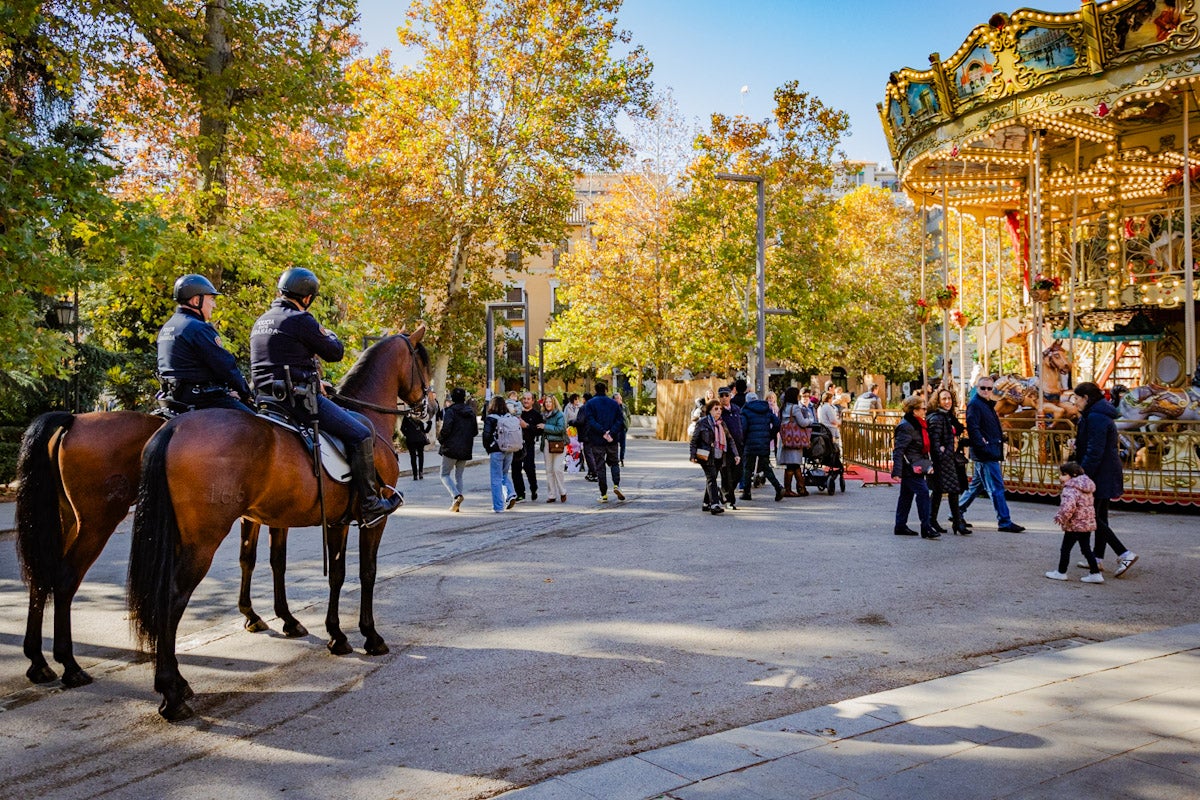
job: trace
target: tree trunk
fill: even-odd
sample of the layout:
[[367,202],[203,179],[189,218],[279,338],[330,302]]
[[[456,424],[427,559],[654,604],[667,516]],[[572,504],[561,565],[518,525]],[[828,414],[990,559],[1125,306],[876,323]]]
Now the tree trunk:
[[[440,336],[446,336],[451,329],[448,317],[457,306],[454,302],[462,291],[468,262],[468,252],[473,237],[470,231],[460,231],[455,235],[454,240],[450,271],[447,283],[447,294],[442,314],[443,318],[438,326]],[[445,386],[446,382],[451,349],[448,343],[441,342],[439,347],[434,369],[434,385],[443,396],[448,396],[449,387]]]
[[226,29],[228,15],[227,0],[210,0],[206,5],[204,41],[205,47],[202,71],[197,89],[200,103],[198,162],[200,170],[200,182],[206,205],[202,218],[203,224],[210,227],[222,225],[228,208],[228,179],[224,155],[227,141],[230,109],[233,95],[224,78],[224,74],[233,57]]

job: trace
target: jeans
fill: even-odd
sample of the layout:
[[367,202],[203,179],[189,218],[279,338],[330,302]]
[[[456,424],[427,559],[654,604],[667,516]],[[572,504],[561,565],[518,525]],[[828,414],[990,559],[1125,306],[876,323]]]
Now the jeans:
[[907,526],[908,518],[915,498],[922,534],[930,530],[930,495],[926,479],[923,475],[908,474],[901,478],[900,489],[895,516],[895,529],[899,530]]
[[607,475],[604,467],[607,464],[611,470],[613,485],[618,487],[620,483],[619,454],[619,444],[615,442],[600,444],[589,443],[585,450],[589,468],[597,477],[599,490],[601,497],[607,495],[608,491]]
[[[440,473],[441,480],[452,498],[463,494],[463,479],[464,471],[468,463],[466,460],[453,459],[443,455]],[[454,473],[454,479],[450,477],[452,469]]]
[[1005,498],[1004,487],[1000,462],[992,461],[978,461],[974,462],[974,472],[966,489],[959,498],[959,508],[964,515],[971,502],[980,492],[981,487],[985,487],[992,500],[997,516],[999,526],[1006,526],[1012,523],[1009,509]]
[[496,452],[489,454],[489,463],[490,485],[494,512],[503,511],[508,498],[516,495],[510,476],[511,465],[513,460],[513,453]]

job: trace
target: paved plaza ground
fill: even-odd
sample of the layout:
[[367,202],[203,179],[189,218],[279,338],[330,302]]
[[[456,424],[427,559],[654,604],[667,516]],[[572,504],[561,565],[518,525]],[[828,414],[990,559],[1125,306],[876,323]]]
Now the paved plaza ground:
[[[1195,515],[1117,510],[1113,526],[1142,558],[1127,577],[1100,585],[1048,581],[1060,541],[1048,503],[1013,502],[1013,514],[1029,533],[998,533],[985,502],[970,509],[977,535],[932,542],[890,535],[896,487],[849,484],[847,493],[773,502],[769,492],[720,518],[699,513],[701,476],[681,444],[634,440],[622,486],[629,500],[600,506],[594,485],[571,475],[568,506],[528,503],[507,514],[492,514],[486,494],[486,466],[470,467],[464,513],[452,514],[437,476],[405,483],[409,504],[390,520],[381,553],[375,615],[391,654],[334,658],[323,647],[324,582],[315,531],[293,531],[289,549],[289,598],[311,633],[301,640],[242,632],[236,610],[236,536],[227,539],[186,613],[180,635],[180,667],[195,689],[197,718],[172,727],[157,718],[151,666],[136,656],[122,605],[128,529],[116,535],[78,594],[75,628],[78,656],[97,682],[78,690],[27,684],[21,647],[25,603],[9,535],[0,544],[0,784],[20,797],[309,797],[482,798],[533,785],[518,797],[1037,797],[1089,796],[1194,797],[1200,700],[1195,691],[1200,550]],[[264,544],[255,594],[260,613],[271,609]],[[353,632],[357,581],[351,577],[343,601],[343,626]],[[1134,793],[1116,787],[1145,765],[1153,767]]]

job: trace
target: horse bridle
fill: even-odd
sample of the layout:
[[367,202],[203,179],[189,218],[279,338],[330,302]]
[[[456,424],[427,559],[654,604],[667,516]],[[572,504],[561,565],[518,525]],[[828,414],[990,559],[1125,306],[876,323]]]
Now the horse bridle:
[[397,396],[397,405],[393,407],[387,407],[350,397],[340,393],[335,390],[330,397],[342,404],[373,411],[384,414],[402,416],[413,416],[424,421],[428,412],[428,387],[417,364],[418,358],[415,348],[408,336],[404,334],[398,334],[399,338],[403,340],[408,347],[410,358],[410,379],[410,383],[420,382],[422,402],[418,405],[414,406]]

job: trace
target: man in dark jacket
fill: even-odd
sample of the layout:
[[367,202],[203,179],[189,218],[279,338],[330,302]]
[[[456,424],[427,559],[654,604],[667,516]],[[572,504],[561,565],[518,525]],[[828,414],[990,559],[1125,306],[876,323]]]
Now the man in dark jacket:
[[754,476],[759,469],[775,489],[775,501],[780,501],[783,497],[784,491],[770,464],[770,446],[780,428],[780,420],[771,410],[767,402],[758,399],[757,393],[749,392],[746,396],[746,402],[742,410],[742,419],[744,430],[744,443],[742,463],[742,500],[751,500],[751,488]]
[[1025,528],[1013,522],[1007,505],[1001,467],[1004,455],[1002,430],[998,416],[994,409],[994,380],[989,377],[982,377],[976,387],[976,393],[967,406],[966,415],[966,424],[974,470],[968,486],[959,499],[960,510],[964,515],[971,502],[984,486],[992,500],[998,518],[998,530],[1017,533],[1024,532]]
[[[442,426],[437,435],[442,462],[440,474],[443,483],[452,497],[451,511],[458,512],[463,501],[463,474],[468,461],[472,458],[472,443],[479,432],[478,420],[472,407],[466,403],[466,392],[462,387],[456,387],[450,393],[451,405],[442,412],[443,420]],[[449,477],[452,469],[455,473],[454,478]]]
[[250,389],[232,354],[223,347],[218,331],[210,324],[216,297],[221,294],[205,276],[190,273],[179,278],[174,285],[173,297],[177,305],[175,313],[161,328],[157,339],[158,373],[165,386],[165,392],[175,401],[189,407],[235,409],[253,413],[245,403],[250,402]]
[[[721,387],[718,391],[718,398],[723,410],[722,418],[732,437],[736,442],[739,452],[744,451],[745,437],[744,420],[742,414],[742,409],[732,402],[732,387]],[[736,510],[735,500],[737,491],[740,487],[742,471],[728,458],[722,467],[721,484],[725,502],[730,509]]]
[[1084,382],[1074,388],[1075,394],[1086,399],[1086,404],[1077,427],[1075,443],[1076,459],[1096,486],[1093,496],[1096,520],[1095,543],[1093,549],[1098,563],[1110,545],[1119,562],[1113,573],[1116,578],[1122,575],[1138,560],[1138,555],[1125,547],[1115,535],[1108,522],[1109,502],[1123,495],[1123,475],[1118,446],[1118,435],[1114,420],[1120,416],[1118,410],[1103,397],[1103,392],[1094,382]]
[[580,438],[585,444],[585,452],[590,470],[597,476],[601,502],[608,502],[605,464],[611,470],[613,490],[618,500],[626,499],[619,487],[620,476],[619,459],[619,436],[624,427],[624,417],[620,406],[611,398],[607,396],[607,384],[598,381],[595,385],[595,395],[585,403],[577,418]]
[[533,392],[525,391],[520,398],[520,405],[518,414],[522,431],[523,449],[514,455],[511,471],[511,475],[518,501],[524,501],[526,494],[526,479],[527,477],[532,501],[538,500],[538,487],[536,463],[537,439],[541,430],[539,426],[545,421],[541,411],[535,406]]

